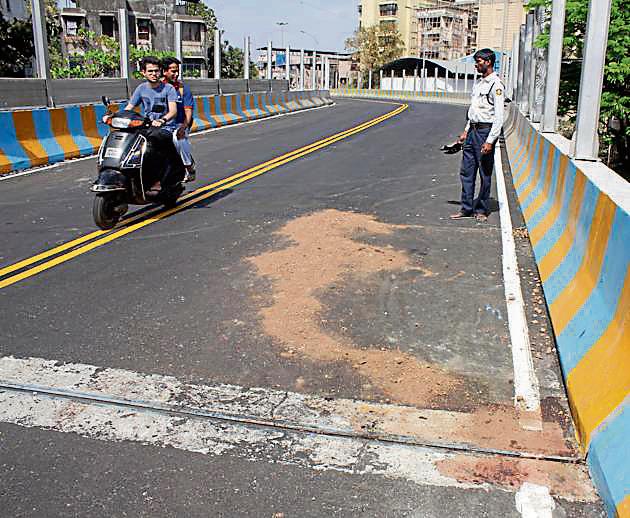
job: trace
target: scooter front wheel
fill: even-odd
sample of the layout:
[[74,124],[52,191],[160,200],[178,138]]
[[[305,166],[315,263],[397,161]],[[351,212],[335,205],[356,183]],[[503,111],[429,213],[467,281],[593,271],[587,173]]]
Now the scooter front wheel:
[[120,218],[121,214],[116,210],[117,204],[116,196],[111,194],[96,194],[93,205],[93,217],[97,226],[103,230],[110,230],[116,225]]

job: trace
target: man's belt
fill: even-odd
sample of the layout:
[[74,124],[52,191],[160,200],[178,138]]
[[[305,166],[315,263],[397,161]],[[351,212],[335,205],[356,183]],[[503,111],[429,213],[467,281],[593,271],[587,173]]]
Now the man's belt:
[[482,122],[470,122],[470,127],[474,129],[480,129],[491,128],[493,124],[494,123]]

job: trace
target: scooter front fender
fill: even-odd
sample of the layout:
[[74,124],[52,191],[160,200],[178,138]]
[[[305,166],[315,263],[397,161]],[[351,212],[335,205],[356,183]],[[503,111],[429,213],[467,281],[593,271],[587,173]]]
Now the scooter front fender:
[[90,191],[95,192],[127,191],[128,187],[128,178],[119,171],[112,169],[104,169],[99,172],[99,176],[92,186]]

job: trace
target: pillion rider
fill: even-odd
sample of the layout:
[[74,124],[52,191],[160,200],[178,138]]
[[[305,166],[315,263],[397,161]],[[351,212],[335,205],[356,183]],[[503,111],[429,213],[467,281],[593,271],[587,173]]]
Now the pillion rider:
[[189,136],[193,121],[193,96],[190,87],[185,83],[179,80],[181,62],[177,59],[173,57],[166,57],[162,62],[164,78],[164,82],[172,85],[175,89],[178,95],[177,102],[177,116],[175,120],[177,124],[177,128],[173,134],[173,141],[179,153],[186,170],[186,176],[184,181],[194,181],[196,175]]

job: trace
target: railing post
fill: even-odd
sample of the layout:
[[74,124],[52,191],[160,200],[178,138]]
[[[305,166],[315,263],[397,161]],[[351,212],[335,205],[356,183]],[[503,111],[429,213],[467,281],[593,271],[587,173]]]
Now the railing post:
[[534,16],[533,12],[528,12],[526,19],[524,53],[523,79],[522,86],[523,94],[521,102],[521,110],[523,114],[528,115],[530,106],[530,96],[532,72],[532,60],[533,30]]
[[515,33],[514,35],[512,47],[512,56],[510,62],[510,72],[508,88],[509,95],[512,100],[515,100],[516,80],[518,76],[519,61],[520,55],[519,51],[520,49],[520,42],[519,33]]
[[530,120],[535,123],[541,122],[544,101],[546,74],[545,55],[546,53],[544,49],[536,48],[535,43],[541,33],[543,21],[544,12],[542,7],[539,7],[534,10],[534,25],[532,55],[532,77],[530,103]]
[[316,90],[317,88],[317,54],[315,50],[314,49],[313,53],[312,80],[312,90]]
[[250,79],[250,37],[246,36],[244,40],[244,55],[243,59],[244,61],[244,79]]
[[303,91],[305,90],[305,50],[301,48],[300,55],[300,90]]
[[583,57],[576,121],[576,128],[572,145],[571,156],[578,160],[598,160],[599,148],[598,130],[606,53],[611,9],[611,0],[590,0],[589,4],[588,19],[584,44]]
[[379,71],[379,81],[380,79],[379,85],[379,89],[382,90],[383,88],[383,71],[381,68]]
[[552,15],[550,31],[550,39],[548,53],[548,64],[545,91],[545,99],[541,127],[541,132],[555,132],[557,128],[557,116],[561,69],[564,29],[566,0],[553,0],[552,9]]
[[368,72],[368,89],[371,90],[372,88],[372,69],[369,69]]
[[44,80],[48,106],[53,107],[54,103],[51,87],[49,73],[49,67],[48,44],[47,39],[44,0],[31,0],[32,18],[32,24],[36,61],[36,77]]
[[272,41],[270,40],[268,41],[267,52],[267,72],[266,76],[267,80],[271,80],[272,78]]
[[[174,42],[175,56],[183,65],[182,54],[182,48],[181,21],[174,21]],[[183,70],[180,70],[181,73],[183,77]]]
[[221,32],[217,27],[214,34],[214,79],[221,80]]
[[286,55],[285,59],[286,59],[285,65],[285,69],[286,79],[289,83],[289,87],[290,85],[290,46],[287,45],[286,50]]

